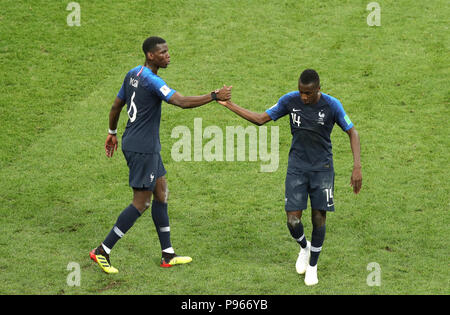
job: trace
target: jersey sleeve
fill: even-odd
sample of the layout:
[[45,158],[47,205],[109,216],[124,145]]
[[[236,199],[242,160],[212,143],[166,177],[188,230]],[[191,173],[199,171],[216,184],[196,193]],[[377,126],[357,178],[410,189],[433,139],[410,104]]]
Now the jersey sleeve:
[[332,99],[332,103],[335,113],[335,118],[336,122],[340,127],[343,131],[347,131],[353,127],[354,125],[347,114],[346,113],[340,101],[336,99]]
[[265,111],[273,121],[275,121],[284,116],[289,113],[285,105],[285,98],[283,97],[281,97],[277,103]]
[[166,102],[168,102],[171,97],[176,91],[172,89],[166,84],[164,80],[157,76],[153,76],[150,80],[151,80],[150,85],[152,89],[160,98]]

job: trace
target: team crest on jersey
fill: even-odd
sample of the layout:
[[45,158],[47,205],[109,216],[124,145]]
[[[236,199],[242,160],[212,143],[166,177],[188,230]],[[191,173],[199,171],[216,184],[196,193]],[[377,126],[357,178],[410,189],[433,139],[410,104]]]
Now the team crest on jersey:
[[323,110],[321,110],[318,114],[319,117],[317,123],[318,121],[318,124],[324,125],[324,121],[325,115],[323,112]]

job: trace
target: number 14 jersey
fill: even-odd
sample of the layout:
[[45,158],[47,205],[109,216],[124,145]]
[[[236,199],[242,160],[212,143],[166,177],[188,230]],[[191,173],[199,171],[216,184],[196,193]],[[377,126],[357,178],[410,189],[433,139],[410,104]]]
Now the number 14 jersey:
[[319,101],[315,104],[304,104],[301,98],[299,91],[294,91],[282,96],[276,104],[266,111],[270,118],[275,121],[280,118],[289,114],[290,118],[291,133],[293,137],[289,154],[288,169],[291,172],[326,171],[333,170],[333,163],[332,146],[330,136],[335,123],[339,125],[344,132],[354,127],[348,116],[347,116],[341,103],[335,98],[322,92]]

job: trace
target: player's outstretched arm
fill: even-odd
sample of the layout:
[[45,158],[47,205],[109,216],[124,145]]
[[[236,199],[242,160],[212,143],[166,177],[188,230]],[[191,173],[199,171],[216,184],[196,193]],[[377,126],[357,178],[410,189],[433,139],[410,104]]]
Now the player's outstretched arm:
[[179,92],[175,92],[169,100],[168,102],[173,105],[177,106],[183,109],[193,108],[204,105],[214,100],[223,101],[229,100],[231,97],[231,90],[232,86],[224,86],[220,89],[218,89],[211,93],[199,96],[182,96]]
[[239,116],[259,126],[260,126],[272,120],[268,114],[266,112],[260,113],[253,112],[241,107],[230,100],[226,101],[219,101],[217,102],[229,109],[235,113]]
[[350,186],[352,186],[355,194],[359,194],[362,184],[362,174],[361,170],[360,149],[360,142],[359,135],[355,128],[353,127],[346,132],[349,136],[350,144],[353,155],[353,159],[354,163],[353,169],[350,181]]

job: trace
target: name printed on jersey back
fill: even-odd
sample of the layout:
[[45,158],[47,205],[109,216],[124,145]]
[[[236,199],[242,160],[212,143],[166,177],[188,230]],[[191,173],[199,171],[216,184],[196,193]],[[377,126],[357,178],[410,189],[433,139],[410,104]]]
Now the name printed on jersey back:
[[130,80],[129,84],[135,88],[138,88],[139,81],[138,80],[133,78],[134,77],[130,77]]

